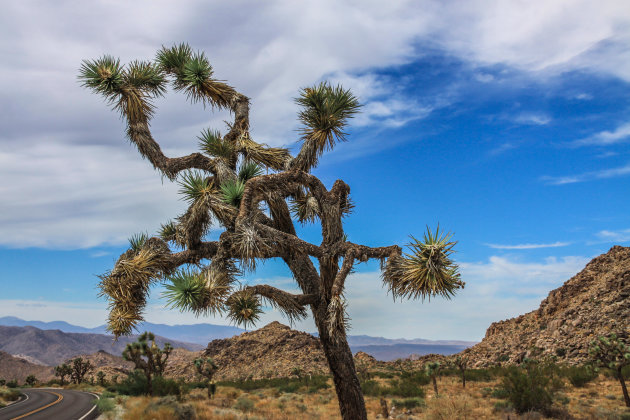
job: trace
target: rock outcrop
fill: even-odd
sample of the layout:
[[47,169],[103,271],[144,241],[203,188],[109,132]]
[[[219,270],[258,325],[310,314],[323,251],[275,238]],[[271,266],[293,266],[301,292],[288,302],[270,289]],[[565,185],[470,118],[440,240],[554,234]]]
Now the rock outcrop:
[[579,273],[550,293],[537,310],[508,320],[493,323],[487,330],[485,337],[479,344],[465,350],[460,354],[469,356],[472,364],[478,367],[502,363],[519,363],[524,357],[542,356],[556,356],[559,362],[578,364],[587,361],[590,342],[597,337],[613,332],[625,338],[630,338],[630,247],[615,246],[606,253],[595,258]]
[[216,379],[225,379],[287,377],[292,375],[296,368],[305,374],[329,373],[328,365],[319,340],[310,334],[293,330],[278,322],[273,322],[258,330],[244,333],[233,338],[216,340],[209,343],[204,355],[213,359],[219,368],[216,375]]

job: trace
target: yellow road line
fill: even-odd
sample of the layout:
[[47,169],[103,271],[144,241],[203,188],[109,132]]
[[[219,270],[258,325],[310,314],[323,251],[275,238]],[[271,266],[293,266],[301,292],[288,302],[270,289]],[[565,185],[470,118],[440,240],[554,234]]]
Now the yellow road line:
[[11,420],[16,420],[21,419],[28,416],[43,410],[49,407],[58,403],[62,400],[63,400],[63,396],[62,395],[55,392],[49,391],[44,391],[42,392],[47,392],[55,395],[59,398],[57,400],[44,406],[27,413],[17,417],[10,419]]

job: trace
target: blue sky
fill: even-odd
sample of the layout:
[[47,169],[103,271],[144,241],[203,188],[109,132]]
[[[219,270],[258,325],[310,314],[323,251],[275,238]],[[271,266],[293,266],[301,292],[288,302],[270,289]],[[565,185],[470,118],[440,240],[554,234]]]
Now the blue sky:
[[[466,288],[452,301],[394,303],[379,279],[378,264],[361,264],[346,288],[353,334],[436,339],[480,340],[490,323],[535,309],[546,294],[583,268],[592,257],[630,241],[628,186],[630,181],[630,9],[620,1],[446,2],[286,2],[149,2],[96,2],[90,5],[62,0],[51,5],[25,1],[4,6],[0,24],[0,125],[0,265],[0,314],[47,321],[62,320],[91,327],[105,322],[105,302],[96,298],[97,275],[111,268],[132,233],[154,230],[184,209],[175,185],[161,179],[125,140],[122,121],[101,100],[80,87],[75,77],[81,60],[112,53],[123,60],[152,58],[160,46],[184,41],[208,54],[218,78],[226,80],[252,99],[252,137],[268,144],[296,147],[296,107],[292,100],[299,88],[325,80],[352,88],[364,105],[363,113],[353,120],[348,140],[326,155],[316,173],[329,187],[338,177],[349,183],[356,208],[345,229],[351,241],[375,246],[407,243],[410,235],[421,236],[427,225],[453,231]],[[170,94],[159,103],[152,129],[168,155],[182,155],[194,150],[199,130],[209,127],[223,129],[226,116],[188,103],[181,95]],[[225,319],[199,318],[165,309],[157,286],[145,317],[151,322],[174,323],[208,322],[226,324]],[[272,260],[245,280],[294,288],[289,272]],[[303,227],[302,234],[312,242],[318,239],[316,227]],[[262,323],[283,318],[269,310]],[[296,327],[314,331],[310,318]]]

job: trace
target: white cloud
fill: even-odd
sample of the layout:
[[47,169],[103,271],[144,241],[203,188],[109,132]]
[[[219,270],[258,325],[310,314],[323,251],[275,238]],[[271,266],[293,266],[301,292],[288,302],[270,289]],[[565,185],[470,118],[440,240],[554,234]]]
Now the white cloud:
[[597,237],[603,242],[607,242],[622,243],[630,241],[630,229],[626,229],[624,230],[611,231],[609,230],[603,230],[597,233]]
[[562,247],[570,245],[570,242],[553,242],[555,243],[541,244],[521,244],[511,245],[489,244],[485,244],[489,247],[495,249],[518,250],[549,248]]
[[517,116],[514,121],[520,124],[533,125],[546,125],[551,122],[551,117],[547,116],[549,115],[534,113],[524,113]]
[[549,185],[561,185],[577,183],[603,179],[613,178],[630,175],[630,164],[620,167],[612,168],[596,171],[592,171],[574,175],[562,176],[544,176],[539,179]]
[[592,145],[605,146],[622,142],[628,140],[630,137],[630,122],[619,126],[611,131],[606,130],[595,134],[586,138],[578,140],[572,143],[573,146],[581,146]]
[[[377,70],[407,63],[422,56],[422,47],[428,45],[470,63],[479,82],[492,83],[494,77],[481,69],[486,65],[502,65],[538,74],[584,69],[630,80],[630,54],[628,50],[630,10],[623,1],[592,2],[588,1],[509,2],[480,0],[467,2],[411,1],[324,1],[306,4],[282,0],[256,3],[244,2],[158,1],[77,3],[68,1],[44,3],[27,0],[5,4],[0,19],[0,48],[9,59],[0,62],[0,123],[2,127],[0,177],[3,181],[0,225],[3,233],[0,244],[14,246],[81,247],[121,243],[132,231],[154,229],[158,222],[175,215],[180,203],[175,200],[174,187],[156,182],[156,175],[123,140],[124,126],[100,99],[80,87],[76,77],[81,60],[107,53],[120,56],[124,63],[136,58],[151,59],[161,45],[185,41],[207,53],[214,66],[216,78],[225,79],[252,99],[252,133],[255,139],[274,145],[291,144],[296,138],[296,107],[292,100],[300,87],[328,78],[347,82],[366,103],[365,113],[355,121],[358,126],[401,127],[451,103],[448,95],[433,101],[408,96],[403,81],[377,76]],[[159,108],[152,127],[167,154],[185,154],[196,148],[196,136],[201,127],[223,128],[222,120],[228,117],[188,104],[180,94],[158,101]],[[371,148],[362,146],[363,154],[396,144],[396,139]],[[530,118],[530,123],[544,123],[546,118]],[[567,177],[557,183],[579,182]]]

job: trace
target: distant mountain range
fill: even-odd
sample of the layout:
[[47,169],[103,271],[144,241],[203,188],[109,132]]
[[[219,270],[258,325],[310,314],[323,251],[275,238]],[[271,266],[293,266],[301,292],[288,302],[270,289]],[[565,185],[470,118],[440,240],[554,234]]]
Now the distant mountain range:
[[[78,355],[95,353],[100,350],[104,350],[110,353],[120,355],[124,349],[127,343],[135,341],[137,336],[120,337],[118,341],[114,341],[111,335],[87,333],[68,333],[57,330],[44,330],[29,326],[20,327],[14,326],[0,326],[0,350],[13,355],[28,356],[25,358],[33,363],[54,366]],[[204,346],[193,343],[186,343],[162,337],[156,335],[156,342],[162,347],[165,342],[169,342],[176,348],[181,347],[193,351],[201,350]]]
[[[121,337],[117,346],[112,346],[112,336],[108,334],[104,325],[93,328],[87,328],[70,324],[63,321],[44,322],[40,321],[26,321],[16,317],[0,317],[0,326],[15,327],[29,327],[46,331],[57,331],[72,335],[72,346],[49,358],[41,350],[36,356],[33,349],[27,351],[29,347],[5,341],[8,337],[0,335],[0,350],[13,354],[20,354],[33,357],[46,364],[70,353],[79,354],[90,353],[103,349],[114,354],[120,354],[126,343],[136,338],[130,337]],[[435,341],[423,339],[391,339],[362,335],[350,336],[347,339],[353,352],[362,351],[371,355],[377,359],[385,361],[408,357],[413,354],[422,355],[434,353],[447,355],[457,353],[475,344],[475,342],[444,340]],[[199,350],[215,339],[231,338],[244,332],[241,328],[203,323],[190,325],[170,325],[147,323],[140,324],[138,331],[150,331],[160,337],[160,342],[169,341],[175,346],[195,350]],[[53,341],[58,343],[68,339],[57,337]],[[86,347],[86,343],[91,343]]]

